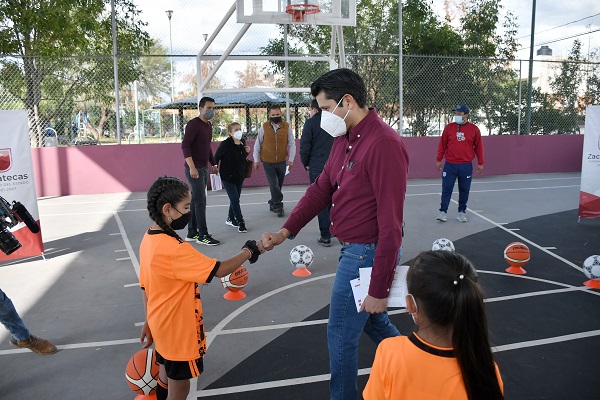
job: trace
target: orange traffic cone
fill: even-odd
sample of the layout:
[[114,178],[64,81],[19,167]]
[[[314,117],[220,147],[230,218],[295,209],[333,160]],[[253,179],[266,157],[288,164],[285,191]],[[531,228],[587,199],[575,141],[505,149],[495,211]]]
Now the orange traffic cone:
[[227,300],[234,301],[243,299],[246,297],[246,293],[245,293],[241,290],[235,291],[231,291],[227,290],[227,292],[222,296]]
[[594,289],[600,289],[600,280],[592,279],[588,280],[583,283],[584,285]]

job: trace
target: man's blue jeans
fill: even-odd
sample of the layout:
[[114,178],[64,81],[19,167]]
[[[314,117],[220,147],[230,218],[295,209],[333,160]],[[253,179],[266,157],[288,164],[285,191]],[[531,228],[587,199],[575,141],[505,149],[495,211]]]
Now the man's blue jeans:
[[[350,281],[359,277],[359,269],[373,266],[376,244],[350,244],[342,246],[331,296],[329,320],[327,330],[331,377],[330,384],[330,399],[335,400],[354,400],[358,398],[357,380],[358,370],[358,347],[359,339],[363,331],[377,344],[386,338],[400,335],[399,331],[389,320],[387,312],[379,314],[370,314],[364,311],[360,313],[357,312]],[[401,256],[401,248],[398,254],[398,261]]]
[[197,234],[202,238],[203,236],[208,234],[206,219],[206,192],[208,176],[208,169],[204,168],[198,168],[199,177],[195,179],[191,178],[189,166],[185,165],[185,174],[189,183],[192,194],[192,200],[190,205],[191,217],[188,227],[188,236],[192,237]]
[[242,189],[243,183],[235,183],[222,180],[222,184],[227,193],[230,203],[228,214],[228,219],[232,221],[244,222],[240,204],[240,197]]
[[458,179],[459,198],[458,201],[458,212],[466,212],[470,188],[472,180],[473,167],[471,163],[454,164],[446,162],[444,165],[442,177],[442,191],[440,211],[447,212],[451,198],[456,179]]
[[25,340],[29,338],[30,334],[16,310],[10,298],[0,289],[0,321],[11,334],[14,339],[19,340]]
[[[331,239],[332,236],[329,229],[330,225],[330,205],[318,214],[318,221],[321,237],[324,239]],[[315,181],[322,171],[323,170],[317,170],[309,169],[309,177],[311,185]]]

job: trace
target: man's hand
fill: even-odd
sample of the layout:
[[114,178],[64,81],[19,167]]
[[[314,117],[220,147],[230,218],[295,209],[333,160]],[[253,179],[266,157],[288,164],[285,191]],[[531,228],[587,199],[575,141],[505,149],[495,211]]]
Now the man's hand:
[[250,147],[246,145],[244,148],[247,154],[250,154],[251,149],[250,148]]
[[199,177],[199,173],[198,170],[194,167],[190,167],[190,174],[191,178],[196,179],[200,178]]
[[212,168],[213,174],[218,174],[219,172],[218,166],[217,165],[213,165]]
[[477,168],[477,172],[480,173],[483,171],[483,165],[478,165]]
[[277,245],[281,244],[289,235],[289,231],[287,229],[283,229],[278,232],[267,232],[262,235],[262,242],[264,249],[268,251],[273,249]]
[[254,162],[253,164],[253,168],[256,170],[260,169],[259,168],[259,164],[260,164],[259,162]]
[[442,162],[436,162],[436,166],[438,170],[442,170]]
[[371,314],[378,314],[386,311],[387,307],[387,298],[382,299],[378,299],[367,295],[361,307],[360,312],[365,311]]
[[152,335],[149,327],[147,321],[143,325],[141,333],[140,340],[140,342],[144,345],[141,347],[145,348],[149,348],[153,343],[153,337]]
[[293,162],[289,161],[288,160],[287,165],[289,170],[291,171],[293,166]]
[[257,240],[259,241],[256,241],[257,246],[261,254],[265,253],[266,250],[263,244],[262,240]]

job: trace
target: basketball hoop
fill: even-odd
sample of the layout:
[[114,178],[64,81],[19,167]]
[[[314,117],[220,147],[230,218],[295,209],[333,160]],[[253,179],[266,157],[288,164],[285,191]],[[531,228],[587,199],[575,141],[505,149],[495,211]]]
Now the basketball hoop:
[[293,4],[286,6],[286,13],[291,14],[293,22],[304,22],[305,15],[316,14],[320,12],[320,9],[318,5],[303,3],[305,4]]

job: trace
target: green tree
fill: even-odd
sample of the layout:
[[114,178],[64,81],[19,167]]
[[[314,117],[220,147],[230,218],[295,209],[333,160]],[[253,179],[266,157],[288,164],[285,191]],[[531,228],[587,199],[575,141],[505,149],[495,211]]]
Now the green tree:
[[553,94],[552,98],[558,109],[562,112],[561,122],[557,128],[558,133],[579,133],[578,120],[579,122],[578,106],[580,89],[583,85],[582,61],[581,48],[581,42],[576,39],[568,55],[567,59],[560,63],[559,72],[550,82],[550,86],[553,90]]
[[[111,60],[97,56],[112,54],[112,25],[109,0],[0,0],[0,54],[18,56],[2,59],[2,76],[0,83],[8,89],[12,95],[22,100],[29,112],[31,125],[36,128],[37,140],[40,141],[42,120],[55,117],[57,112],[75,100],[91,99],[106,106],[112,99],[111,89],[113,85]],[[118,50],[120,54],[141,54],[148,50],[152,42],[144,29],[146,24],[140,20],[138,11],[131,0],[115,0]],[[139,59],[135,57],[120,57],[118,61],[120,84],[125,85],[140,78]],[[97,57],[87,59],[77,59],[70,56],[92,55]],[[41,103],[47,99],[53,99],[45,105]]]

